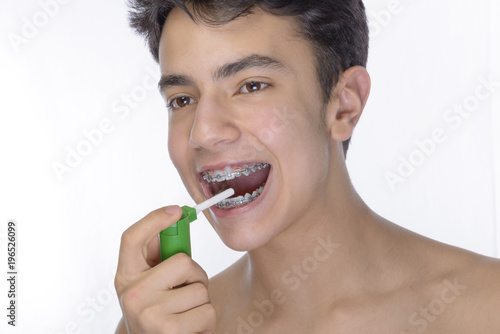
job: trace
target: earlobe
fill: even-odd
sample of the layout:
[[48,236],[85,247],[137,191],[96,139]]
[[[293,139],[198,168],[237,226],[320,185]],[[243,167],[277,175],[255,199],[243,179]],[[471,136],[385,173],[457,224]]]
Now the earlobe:
[[334,94],[328,106],[326,122],[330,129],[331,138],[337,141],[344,141],[350,138],[366,104],[370,92],[371,82],[368,72],[362,66],[356,66],[350,68],[343,72],[337,85],[332,94]]

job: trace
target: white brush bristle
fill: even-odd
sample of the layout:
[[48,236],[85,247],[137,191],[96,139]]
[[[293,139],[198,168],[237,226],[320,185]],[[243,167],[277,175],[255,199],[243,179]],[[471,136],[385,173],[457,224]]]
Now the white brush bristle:
[[234,195],[235,192],[233,188],[229,188],[222,192],[205,201],[201,203],[196,206],[195,207],[197,214],[210,207],[225,199],[229,198],[230,196]]

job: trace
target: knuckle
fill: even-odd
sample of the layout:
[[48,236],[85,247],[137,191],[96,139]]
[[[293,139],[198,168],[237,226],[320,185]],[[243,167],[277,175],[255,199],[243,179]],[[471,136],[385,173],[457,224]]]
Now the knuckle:
[[144,325],[142,326],[149,326],[147,327],[152,328],[156,327],[159,320],[153,307],[149,306],[142,309],[139,314],[139,317]]
[[217,313],[216,309],[213,304],[208,303],[206,304],[205,304],[203,308],[204,316],[208,318],[208,319],[212,319],[212,321],[215,321],[217,318]]
[[205,286],[205,285],[200,282],[196,282],[191,284],[194,291],[193,293],[197,296],[198,299],[202,301],[207,302],[209,301],[209,295],[208,290]]
[[164,327],[166,329],[166,333],[171,334],[179,334],[183,333],[182,329],[183,327],[182,323],[180,321],[179,317],[174,316],[170,316],[165,322]]
[[121,304],[124,310],[128,313],[137,313],[137,309],[140,304],[141,294],[141,292],[135,287],[129,287],[125,289],[120,298]]
[[157,304],[153,303],[142,307],[134,314],[134,319],[137,325],[141,330],[140,333],[153,333],[176,334],[186,333],[181,330],[183,325],[179,321],[178,317],[174,314],[165,314],[161,306]]
[[186,266],[191,266],[193,261],[192,260],[187,254],[180,252],[182,253],[174,254],[175,258],[179,265]]
[[172,256],[170,259],[173,266],[174,267],[178,268],[182,268],[183,271],[188,272],[192,272],[195,268],[196,265],[194,261],[186,254],[181,252]]
[[206,282],[210,281],[209,280],[208,275],[203,269],[202,272],[203,273],[201,273],[203,281]]
[[117,273],[114,278],[114,286],[115,290],[119,295],[120,291],[122,291],[125,284],[124,280],[121,276],[121,275]]
[[124,247],[125,246],[132,244],[134,239],[134,235],[131,229],[129,228],[122,233],[121,239],[121,243]]
[[206,282],[208,282],[208,276],[206,272],[190,257],[187,254],[183,253],[179,253],[174,255],[172,258],[175,259],[175,265],[179,267],[184,268],[185,272],[189,273],[194,274],[195,277],[197,277]]

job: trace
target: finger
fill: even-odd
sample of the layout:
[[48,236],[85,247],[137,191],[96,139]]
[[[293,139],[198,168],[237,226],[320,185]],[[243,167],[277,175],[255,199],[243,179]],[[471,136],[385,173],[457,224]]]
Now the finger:
[[147,248],[147,255],[146,260],[147,264],[151,267],[158,265],[161,261],[160,244],[159,237],[155,237],[148,243]]
[[167,259],[143,274],[140,285],[152,291],[168,291],[180,286],[186,285],[197,282],[201,283],[208,289],[208,276],[201,266],[184,253],[178,253]]
[[161,306],[161,309],[168,314],[177,314],[185,312],[210,302],[209,293],[207,287],[200,282],[196,282],[155,295],[153,302]]
[[182,325],[183,329],[179,332],[186,333],[190,333],[211,332],[215,331],[217,324],[217,315],[215,307],[212,304],[208,303],[177,315],[181,318],[177,321]]
[[123,233],[120,248],[117,274],[125,276],[133,276],[150,268],[147,262],[147,246],[152,239],[156,237],[159,232],[173,224],[180,219],[182,212],[179,206],[170,206],[155,210],[133,225]]
[[165,314],[164,310],[160,304],[155,304],[143,309],[139,317],[134,318],[135,321],[129,322],[127,328],[130,333],[166,333],[166,329],[170,333],[193,333],[208,332],[212,333],[215,329],[217,325],[217,320],[216,311],[213,305],[207,303],[181,314]]
[[150,283],[161,289],[162,288],[172,289],[181,285],[185,285],[200,281],[204,286],[208,288],[208,276],[204,269],[197,263],[184,253],[179,253],[174,255],[157,266],[159,270],[165,272],[158,283],[162,286],[155,285],[155,281]]

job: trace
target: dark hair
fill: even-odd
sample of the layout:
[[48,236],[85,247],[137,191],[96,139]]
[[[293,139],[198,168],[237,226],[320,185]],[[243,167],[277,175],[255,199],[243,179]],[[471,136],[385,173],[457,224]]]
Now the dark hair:
[[[168,14],[173,7],[177,6],[184,10],[193,20],[197,20],[209,25],[222,25],[242,16],[251,14],[255,6],[275,15],[293,16],[298,19],[299,31],[311,44],[315,52],[317,64],[317,74],[322,90],[323,99],[325,103],[329,101],[332,89],[337,83],[341,72],[353,66],[359,65],[366,67],[368,52],[369,34],[364,4],[361,0],[228,0],[128,0],[130,8],[130,24],[140,35],[144,36],[155,61],[159,62],[159,45],[162,29]],[[346,154],[350,139],[343,142],[344,155]]]

